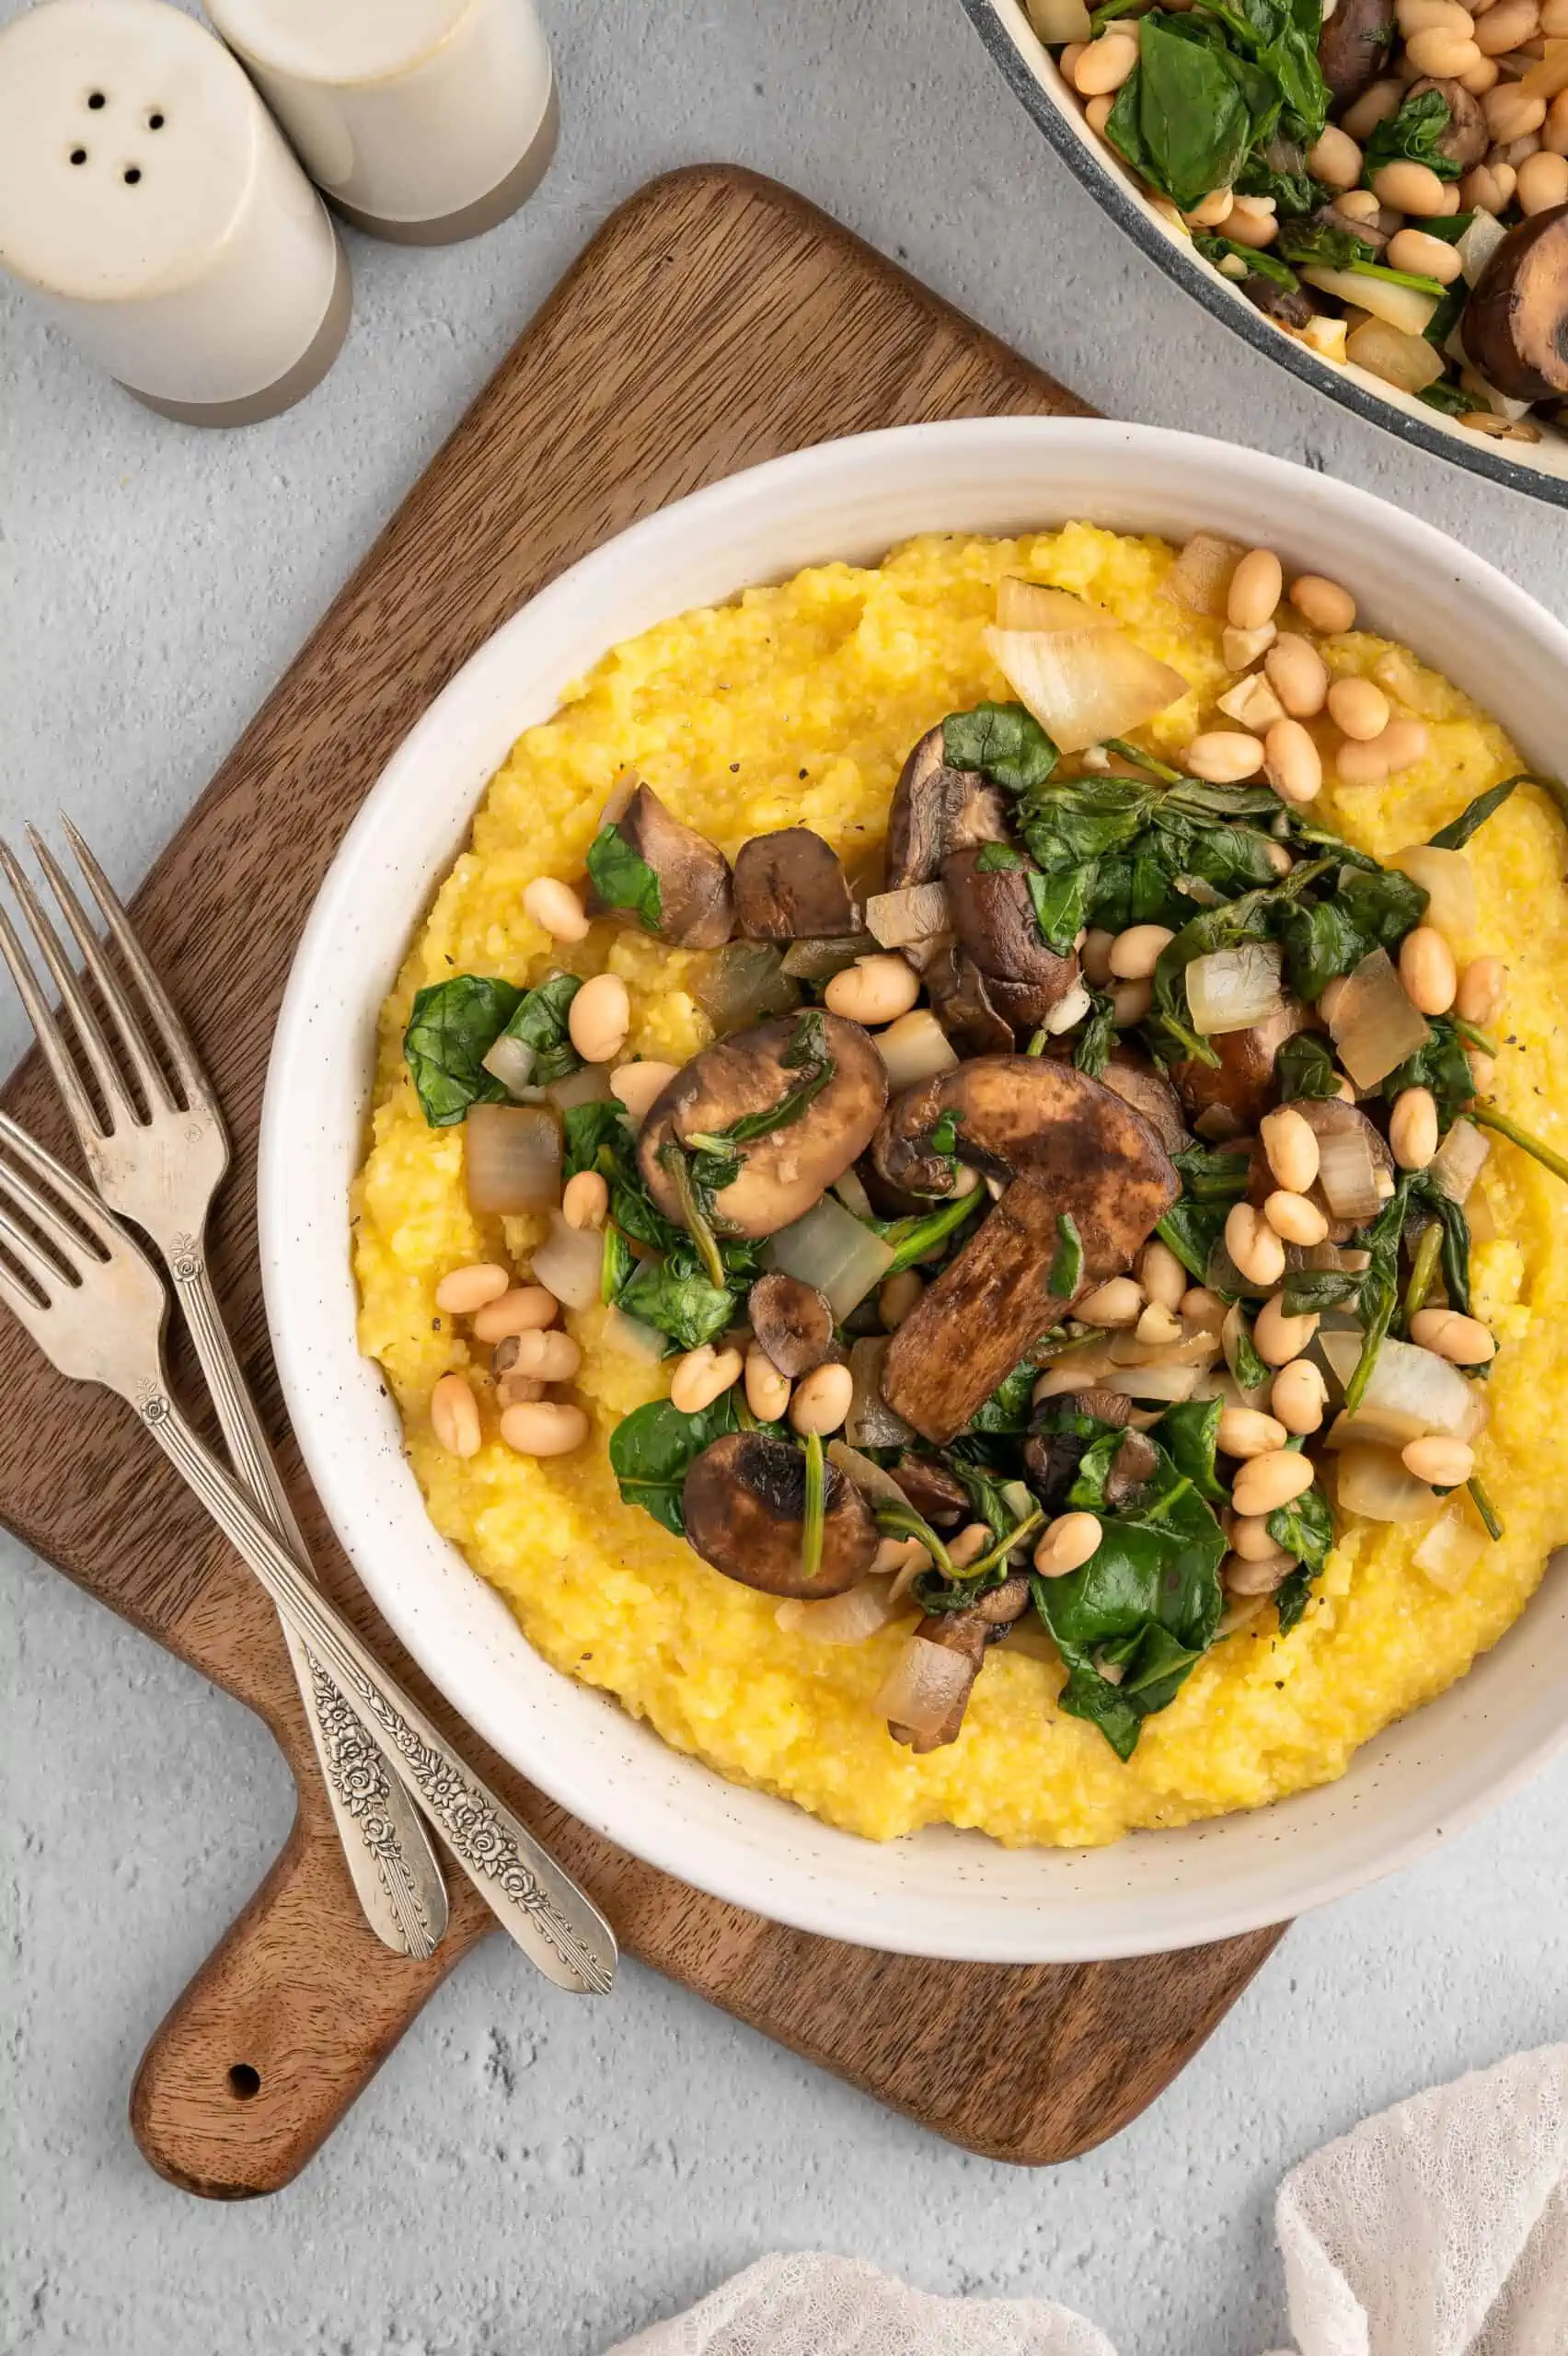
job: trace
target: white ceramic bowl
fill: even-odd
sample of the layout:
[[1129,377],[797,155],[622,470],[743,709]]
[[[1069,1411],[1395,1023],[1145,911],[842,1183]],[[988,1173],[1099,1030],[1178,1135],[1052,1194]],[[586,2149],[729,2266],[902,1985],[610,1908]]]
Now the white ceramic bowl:
[[521,729],[549,715],[564,687],[610,645],[667,616],[832,557],[870,560],[918,530],[1008,533],[1077,517],[1181,537],[1200,525],[1276,547],[1288,564],[1345,579],[1372,624],[1405,640],[1509,721],[1528,757],[1551,760],[1568,720],[1568,634],[1478,558],[1367,495],[1271,458],[1184,435],[1101,422],[1003,419],[915,427],[824,445],[742,474],[663,510],[577,564],[504,626],[440,696],[390,762],[341,848],[301,943],[278,1028],[264,1107],[260,1178],[261,1245],[269,1313],[284,1392],[310,1473],[366,1588],[413,1655],[469,1721],[533,1783],[625,1847],[683,1879],[797,1927],[890,1950],[998,1961],[1097,1958],[1194,1944],[1286,1918],[1404,1863],[1526,1778],[1564,1738],[1568,1662],[1568,1583],[1560,1564],[1518,1625],[1449,1693],[1366,1746],[1342,1781],[1265,1809],[1087,1852],[1008,1851],[976,1834],[940,1830],[882,1846],[834,1831],[782,1801],[732,1786],[533,1653],[505,1608],[427,1520],[377,1369],[356,1353],[346,1197],[363,1148],[377,1010],[430,897],[465,838],[477,798]]

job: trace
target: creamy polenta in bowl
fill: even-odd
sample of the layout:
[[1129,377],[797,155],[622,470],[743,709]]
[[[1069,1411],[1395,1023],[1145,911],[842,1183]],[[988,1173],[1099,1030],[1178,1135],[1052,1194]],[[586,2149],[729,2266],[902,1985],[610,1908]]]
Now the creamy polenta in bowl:
[[432,1522],[508,1605],[534,1652],[720,1775],[875,1842],[944,1824],[1011,1846],[1083,1849],[1264,1805],[1342,1777],[1358,1748],[1451,1687],[1524,1611],[1568,1525],[1558,1429],[1568,1282],[1568,900],[1562,796],[1489,712],[1359,611],[1342,582],[1217,532],[1167,538],[1073,520],[1038,532],[923,534],[872,562],[823,562],[658,622],[615,645],[515,741],[426,912],[382,1011],[369,1134],[352,1194],[359,1346],[382,1370]]

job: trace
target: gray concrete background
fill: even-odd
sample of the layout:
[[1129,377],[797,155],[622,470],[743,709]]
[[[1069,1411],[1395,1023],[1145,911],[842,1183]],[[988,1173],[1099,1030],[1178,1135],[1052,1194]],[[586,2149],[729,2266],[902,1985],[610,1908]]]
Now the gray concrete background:
[[[1566,2029],[1568,1761],[1414,1871],[1303,1922],[1176,2087],[1111,2147],[1047,2176],[1006,2170],[957,2154],[634,1966],[604,2008],[555,1996],[495,1941],[462,1968],[303,2180],[266,2205],[208,2207],[172,2192],[143,2167],[125,2131],[125,2091],[146,2035],[275,1853],[290,1814],[284,1774],[255,1723],[13,1546],[3,1546],[6,1678],[5,2197],[0,2349],[75,2356],[588,2356],[773,2246],[823,2246],[868,2256],[937,2291],[1054,2295],[1095,2317],[1127,2356],[1250,2356],[1285,2336],[1269,2206],[1284,2168],[1375,2106]],[[1053,161],[997,79],[953,0],[802,0],[764,10],[739,0],[642,11],[545,0],[566,109],[561,156],[526,214],[475,245],[422,254],[352,238],[355,319],[343,358],[306,406],[247,434],[203,436],[155,420],[97,378],[24,306],[3,295],[6,711],[0,823],[73,811],[124,884],[144,871],[346,573],[525,320],[612,204],[661,168],[732,156],[790,181],[1113,414],[1217,433],[1354,479],[1478,547],[1559,612],[1568,611],[1562,516],[1403,450],[1297,386],[1179,296]],[[21,1049],[21,1020],[0,993],[0,1068]]]

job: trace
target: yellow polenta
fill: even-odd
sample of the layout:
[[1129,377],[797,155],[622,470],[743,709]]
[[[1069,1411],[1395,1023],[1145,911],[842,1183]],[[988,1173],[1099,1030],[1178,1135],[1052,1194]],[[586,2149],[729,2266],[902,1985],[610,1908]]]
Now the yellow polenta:
[[[841,1826],[879,1840],[938,1820],[981,1828],[1008,1843],[1084,1844],[1262,1802],[1339,1775],[1359,1743],[1448,1685],[1518,1614],[1568,1528],[1561,1419],[1568,1324],[1568,1195],[1533,1161],[1498,1145],[1474,1196],[1476,1308],[1501,1337],[1479,1470],[1506,1515],[1506,1532],[1457,1594],[1438,1590],[1411,1563],[1421,1529],[1353,1524],[1329,1562],[1320,1606],[1282,1643],[1268,1610],[1209,1654],[1124,1766],[1097,1730],[1054,1709],[1061,1674],[1045,1646],[991,1654],[956,1745],[919,1758],[892,1742],[870,1703],[905,1632],[839,1648],[780,1632],[772,1600],[725,1579],[617,1494],[605,1446],[618,1417],[666,1387],[664,1373],[599,1348],[603,1311],[567,1318],[585,1352],[578,1394],[593,1418],[591,1440],[573,1457],[534,1462],[502,1446],[482,1380],[485,1446],[461,1463],[434,1445],[426,1403],[437,1376],[484,1361],[434,1309],[435,1284],[454,1265],[503,1255],[521,1269],[543,1227],[474,1219],[464,1195],[462,1128],[428,1129],[402,1067],[399,1043],[416,988],[464,971],[535,983],[561,954],[522,910],[523,887],[536,875],[578,876],[605,798],[628,766],[732,858],[750,836],[800,823],[850,855],[878,839],[905,752],[943,712],[1008,692],[981,645],[1000,576],[1015,572],[1094,596],[1192,686],[1147,733],[1169,754],[1206,725],[1227,683],[1217,629],[1159,594],[1173,556],[1165,543],[1078,525],[1018,541],[923,537],[871,570],[834,563],[661,625],[608,654],[548,723],[526,732],[489,789],[467,850],[441,888],[383,1015],[371,1148],[352,1203],[363,1347],[384,1367],[406,1423],[409,1455],[436,1524],[509,1601],[532,1644],[560,1670],[599,1687],[727,1777],[781,1794]],[[1568,1148],[1568,924],[1562,827],[1543,795],[1525,788],[1472,840],[1479,923],[1463,953],[1501,953],[1510,980],[1496,1097],[1534,1130]],[[1443,680],[1387,641],[1354,633],[1323,647],[1334,673],[1372,672],[1430,728],[1431,756],[1389,786],[1325,791],[1324,813],[1357,844],[1380,856],[1428,837],[1472,795],[1522,766],[1501,728]],[[580,974],[613,969],[630,986],[633,1052],[681,1062],[710,1036],[688,987],[690,958],[632,932],[598,923],[569,962]]]

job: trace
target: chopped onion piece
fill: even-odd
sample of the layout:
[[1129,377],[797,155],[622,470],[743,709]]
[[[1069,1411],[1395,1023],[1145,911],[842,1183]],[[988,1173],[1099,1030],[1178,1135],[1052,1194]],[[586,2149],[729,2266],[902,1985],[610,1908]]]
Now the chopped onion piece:
[[[1445,368],[1442,356],[1420,331],[1408,325],[1416,306],[1429,305],[1432,299],[1408,288],[1379,288],[1380,297],[1390,293],[1401,299],[1398,306],[1384,304],[1383,308],[1399,308],[1402,317],[1396,321],[1378,316],[1363,320],[1345,339],[1344,358],[1400,389],[1415,395],[1442,376]],[[1413,306],[1406,312],[1406,302]]]
[[610,1066],[605,1064],[585,1064],[577,1071],[559,1081],[551,1084],[546,1091],[547,1100],[562,1111],[588,1103],[613,1101],[613,1092],[610,1087]]
[[1378,1166],[1373,1155],[1368,1131],[1357,1122],[1320,1134],[1319,1183],[1330,1212],[1335,1218],[1361,1222],[1375,1217],[1383,1202],[1377,1183]]
[[1070,987],[1044,1017],[1043,1027],[1049,1036],[1059,1036],[1092,1012],[1093,1002],[1089,991],[1080,983]]
[[1450,1200],[1463,1206],[1491,1152],[1490,1138],[1472,1123],[1461,1117],[1454,1121],[1430,1167],[1431,1176]]
[[559,1204],[561,1198],[562,1130],[559,1113],[549,1105],[502,1105],[490,1103],[471,1105],[465,1126],[465,1179],[469,1207],[478,1215],[514,1214]]
[[501,1083],[513,1102],[523,1101],[525,1092],[531,1092],[530,1085],[536,1058],[536,1049],[525,1041],[502,1032],[494,1042],[482,1060],[482,1068]]
[[669,1339],[663,1333],[617,1308],[611,1308],[603,1330],[603,1343],[607,1347],[654,1365],[662,1361],[671,1346]]
[[1114,618],[1101,606],[1068,591],[1022,580],[1015,576],[1005,576],[998,587],[996,618],[997,626],[1003,630],[1056,632],[1086,629],[1112,629],[1117,627]]
[[852,1166],[843,1172],[834,1183],[832,1191],[853,1215],[863,1221],[874,1218],[875,1213],[864,1185]]
[[841,1323],[879,1282],[896,1255],[894,1248],[826,1195],[809,1212],[771,1237],[765,1254],[767,1265],[821,1290],[829,1300],[836,1323]]
[[692,986],[693,995],[721,1036],[793,1009],[801,1001],[798,983],[783,971],[783,951],[775,943],[741,940],[727,944],[706,960]]
[[886,1067],[891,1092],[896,1094],[954,1068],[960,1060],[932,1011],[922,1007],[898,1018],[883,1031],[873,1034],[873,1041]]
[[1469,225],[1455,245],[1466,283],[1473,288],[1495,248],[1509,234],[1496,215],[1478,209],[1473,214]]
[[1370,1090],[1429,1040],[1427,1023],[1410,1000],[1386,952],[1379,947],[1370,953],[1355,969],[1336,999],[1330,1021],[1331,1034],[1344,1068],[1358,1089]]
[[1216,951],[1191,960],[1185,967],[1185,981],[1193,1030],[1205,1036],[1219,1035],[1251,1028],[1283,1010],[1280,950],[1272,944],[1246,943],[1235,948]]
[[604,1244],[604,1235],[594,1230],[577,1230],[569,1225],[560,1212],[553,1209],[549,1216],[550,1232],[546,1243],[534,1252],[532,1263],[534,1278],[568,1308],[584,1311],[599,1301]]
[[844,970],[867,953],[867,937],[863,934],[847,936],[807,938],[795,941],[784,953],[781,969],[786,976],[805,981],[821,983]]
[[882,1368],[889,1344],[887,1336],[863,1338],[854,1343],[848,1357],[854,1389],[844,1428],[848,1444],[856,1449],[897,1447],[913,1437],[911,1426],[886,1403],[882,1392]]
[[955,1704],[966,1697],[974,1677],[974,1666],[961,1653],[917,1634],[909,1636],[890,1673],[875,1696],[872,1709],[916,1740],[928,1740],[939,1733]]
[[1470,861],[1464,851],[1447,849],[1428,844],[1415,844],[1395,852],[1387,863],[1408,876],[1427,892],[1429,904],[1424,920],[1441,931],[1452,945],[1462,941],[1474,929],[1477,918],[1476,887]]
[[826,1449],[827,1460],[875,1506],[887,1505],[908,1510],[908,1502],[904,1492],[891,1472],[859,1453],[842,1439],[835,1438],[828,1442]]
[[1405,1523],[1426,1519],[1436,1512],[1439,1502],[1431,1487],[1416,1479],[1405,1468],[1398,1456],[1381,1449],[1360,1444],[1344,1449],[1339,1459],[1336,1498],[1343,1510],[1374,1521]]
[[1104,1374],[1096,1378],[1094,1386],[1132,1397],[1178,1402],[1192,1397],[1200,1379],[1199,1367],[1164,1363],[1157,1365],[1133,1368],[1111,1366]]
[[[1309,263],[1298,273],[1306,282],[1370,314],[1373,321],[1380,322],[1412,341],[1421,339],[1437,308],[1439,296],[1361,273]],[[1347,355],[1356,357],[1356,338],[1365,332],[1365,323],[1355,329],[1347,340]]]
[[986,647],[1013,689],[1064,753],[1078,753],[1142,725],[1187,692],[1188,683],[1174,668],[1152,656],[1120,630],[1090,628],[1053,633],[986,629]]
[[894,1597],[894,1581],[890,1577],[870,1577],[835,1596],[812,1600],[790,1598],[779,1602],[775,1614],[777,1625],[787,1634],[801,1634],[813,1642],[849,1646],[866,1641],[910,1609],[904,1599]]
[[[1382,1342],[1358,1413],[1408,1417],[1415,1426],[1405,1437],[1439,1433],[1469,1440],[1484,1426],[1487,1413],[1480,1386],[1468,1380],[1457,1367],[1433,1351],[1389,1337]],[[1330,1331],[1319,1334],[1322,1353],[1342,1386],[1349,1383],[1361,1354],[1361,1335]]]
[[866,920],[870,934],[882,948],[893,949],[938,937],[951,930],[951,913],[945,886],[939,883],[928,883],[871,896],[866,903]]
[[1060,47],[1075,41],[1087,42],[1092,36],[1093,29],[1084,0],[1026,0],[1029,21],[1038,40],[1047,47]]
[[1184,1332],[1177,1340],[1156,1343],[1141,1342],[1133,1329],[1113,1332],[1106,1346],[1110,1362],[1116,1366],[1191,1365],[1206,1368],[1221,1354],[1221,1334],[1199,1326]]
[[1244,545],[1205,532],[1198,532],[1186,542],[1166,583],[1166,594],[1193,611],[1223,620],[1226,617],[1228,588],[1235,568],[1246,550]]
[[1341,1412],[1326,1430],[1324,1446],[1335,1453],[1354,1445],[1368,1445],[1399,1452],[1412,1439],[1426,1436],[1424,1421],[1417,1415],[1384,1409],[1369,1410],[1364,1405],[1354,1413]]
[[1488,1550],[1490,1542],[1470,1521],[1457,1499],[1451,1500],[1414,1551],[1412,1561],[1432,1583],[1450,1593],[1459,1591]]

